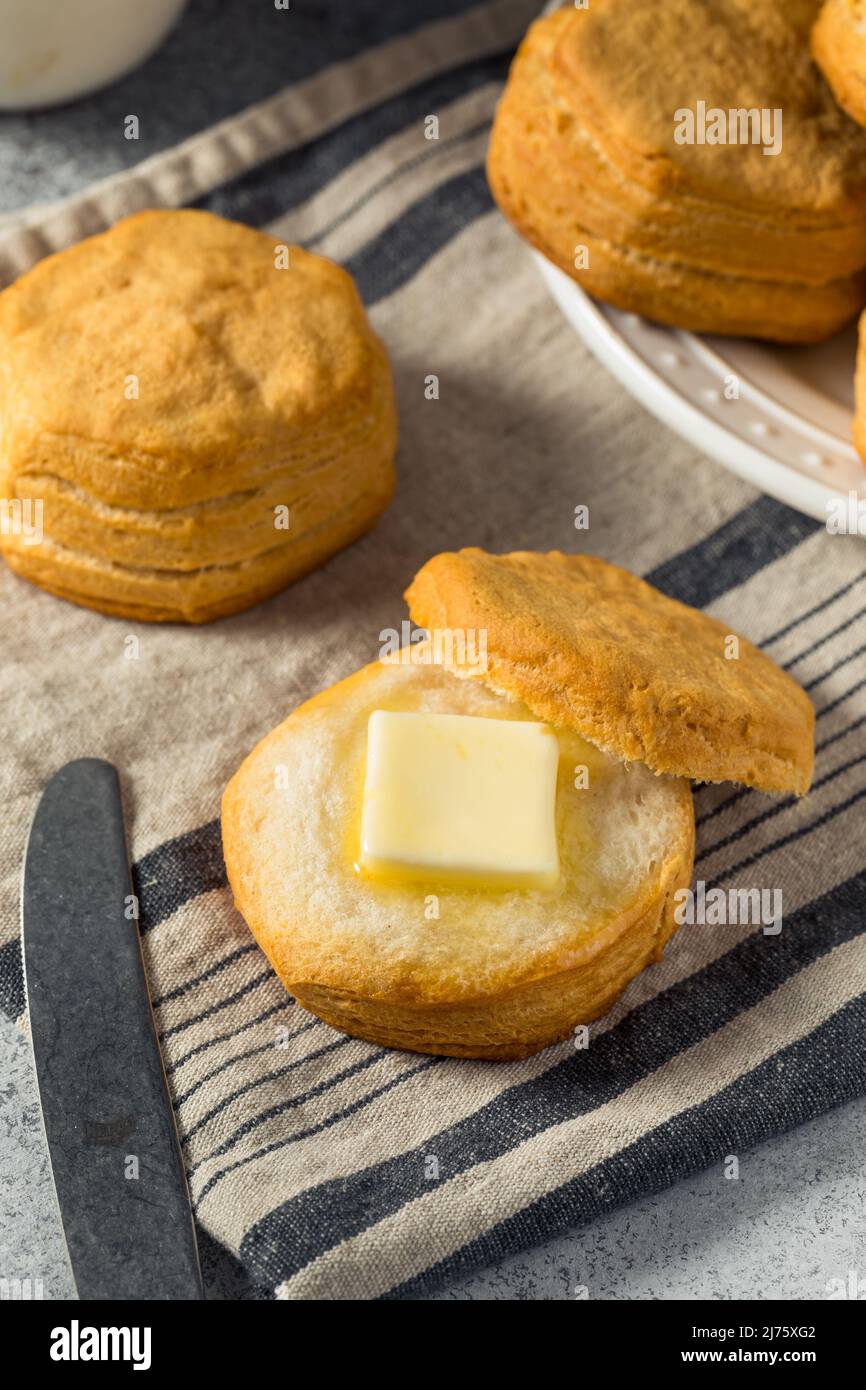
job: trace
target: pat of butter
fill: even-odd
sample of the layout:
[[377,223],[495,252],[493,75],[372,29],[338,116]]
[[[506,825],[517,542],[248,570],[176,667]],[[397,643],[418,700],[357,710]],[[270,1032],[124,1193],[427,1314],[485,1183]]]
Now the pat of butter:
[[483,888],[531,888],[552,886],[559,873],[555,815],[559,744],[551,727],[540,723],[457,715],[376,711],[369,718],[359,867],[372,877],[393,881],[422,881]]

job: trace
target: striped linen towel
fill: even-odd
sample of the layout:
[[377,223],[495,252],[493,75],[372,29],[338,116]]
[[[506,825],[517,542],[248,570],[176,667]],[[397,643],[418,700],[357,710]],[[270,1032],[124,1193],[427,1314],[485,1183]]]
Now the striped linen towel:
[[[199,630],[129,624],[70,606],[0,573],[5,733],[0,985],[8,1013],[24,1014],[16,895],[27,828],[44,781],[65,760],[93,753],[122,769],[147,966],[198,1221],[239,1257],[257,1283],[282,1299],[423,1297],[448,1279],[708,1166],[866,1090],[863,1033],[866,1016],[866,551],[858,538],[836,537],[707,462],[644,413],[585,351],[551,303],[529,254],[492,207],[482,167],[490,118],[510,53],[536,6],[500,0],[453,6],[443,19],[354,56],[177,148],[7,231],[0,242],[0,267],[6,280],[39,257],[142,206],[188,204],[212,209],[327,253],[351,269],[393,358],[401,416],[398,496],[377,530],[292,589],[242,615]],[[296,705],[376,655],[380,631],[403,620],[402,588],[432,552],[474,544],[495,550],[585,547],[644,574],[667,593],[712,612],[759,643],[805,685],[817,707],[818,765],[813,793],[801,802],[721,786],[698,788],[698,878],[725,888],[782,888],[785,926],[775,937],[750,926],[687,926],[592,1033],[587,1051],[564,1044],[518,1064],[469,1062],[392,1052],[338,1035],[287,998],[227,894],[216,815],[223,786],[251,746]],[[590,532],[574,531],[576,505],[589,506]],[[139,659],[126,660],[128,633],[139,636]],[[429,374],[439,376],[439,400],[424,397]]]

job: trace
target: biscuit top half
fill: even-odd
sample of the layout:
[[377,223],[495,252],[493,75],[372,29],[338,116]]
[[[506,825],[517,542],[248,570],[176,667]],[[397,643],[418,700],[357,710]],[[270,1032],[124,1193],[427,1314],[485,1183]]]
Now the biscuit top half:
[[420,570],[405,594],[413,620],[432,633],[473,633],[473,651],[486,641],[486,662],[452,668],[455,674],[480,680],[498,692],[522,701],[537,717],[559,727],[572,728],[605,751],[625,761],[645,763],[656,772],[710,782],[731,781],[768,791],[807,792],[813,769],[814,709],[802,688],[762,652],[715,619],[666,596],[638,577],[593,556],[518,552],[497,557],[475,548],[435,556]]
[[351,276],[327,259],[280,243],[278,238],[201,211],[146,211],[40,262],[0,296],[0,404],[4,422],[3,465],[8,476],[23,466],[65,473],[114,503],[158,507],[181,505],[220,494],[297,451],[311,435],[349,441],[375,409],[390,375],[384,350],[372,331]]
[[[809,30],[821,6],[818,0],[594,0],[586,9],[567,8],[540,22],[559,26],[551,63],[564,120],[571,116],[587,127],[614,165],[652,190],[679,190],[737,206],[798,215],[802,225],[834,218],[861,218],[866,210],[866,134],[844,114],[809,54]],[[763,112],[768,123],[781,111],[779,153],[766,156],[761,143],[679,143],[675,138],[680,110],[697,113],[699,101],[706,110]]]

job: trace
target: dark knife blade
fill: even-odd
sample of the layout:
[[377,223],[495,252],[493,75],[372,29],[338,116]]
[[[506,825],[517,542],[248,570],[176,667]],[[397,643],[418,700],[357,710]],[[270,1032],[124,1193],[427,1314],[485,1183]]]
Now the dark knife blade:
[[192,1214],[169,1095],[156,1036],[142,956],[126,846],[119,782],[113,765],[89,757],[66,765],[55,774],[43,792],[31,828],[25,858],[22,894],[22,932],[29,1021],[44,1122],[59,1205],[75,1283],[81,1299],[199,1299],[203,1296]]

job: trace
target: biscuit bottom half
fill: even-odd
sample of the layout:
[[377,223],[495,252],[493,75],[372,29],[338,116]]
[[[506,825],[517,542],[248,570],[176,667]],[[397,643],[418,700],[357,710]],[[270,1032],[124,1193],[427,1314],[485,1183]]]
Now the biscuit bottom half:
[[694,853],[694,817],[690,783],[608,757],[571,730],[556,729],[560,751],[556,812],[561,876],[550,889],[487,891],[430,884],[382,884],[360,876],[357,866],[368,719],[376,709],[463,714],[514,720],[535,718],[525,706],[432,664],[403,664],[373,663],[300,707],[258,745],[229,783],[222,802],[224,858],[235,902],[286,988],[301,1006],[346,1033],[389,1047],[434,1054],[505,1060],[529,1056],[606,1013],[630,981],[661,954],[676,927],[674,894],[690,882]]

